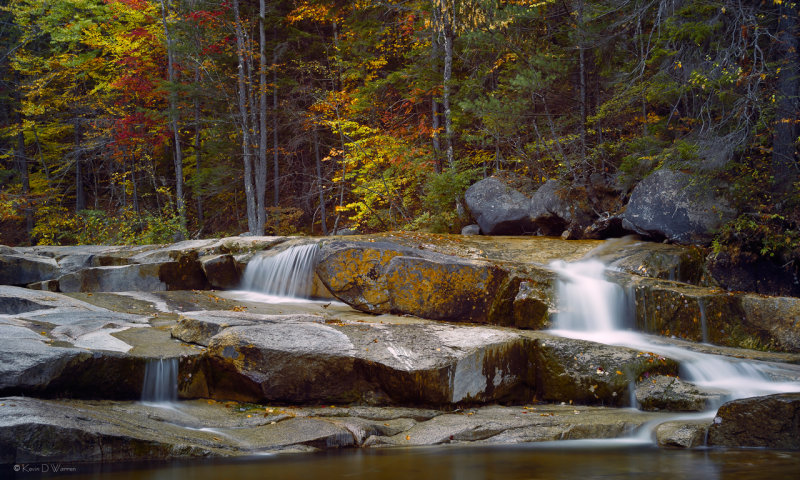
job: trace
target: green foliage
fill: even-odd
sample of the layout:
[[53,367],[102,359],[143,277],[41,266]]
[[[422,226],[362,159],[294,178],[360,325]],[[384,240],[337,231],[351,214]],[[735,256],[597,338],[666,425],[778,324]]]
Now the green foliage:
[[431,173],[426,180],[424,188],[424,195],[422,200],[423,210],[408,227],[408,229],[429,231],[435,233],[455,233],[459,232],[464,223],[464,219],[459,215],[457,202],[462,198],[467,188],[479,177],[480,173],[479,169],[457,164],[455,168],[446,169],[441,173]]
[[130,209],[126,209],[111,215],[106,212],[98,210],[84,210],[72,215],[62,206],[48,203],[37,209],[35,226],[32,233],[40,245],[137,244],[157,244],[174,242],[179,233],[187,234],[181,228],[180,217],[171,206],[166,208],[158,215],[144,211],[140,216]]
[[741,256],[751,259],[762,257],[768,257],[779,265],[794,264],[795,269],[800,270],[800,227],[780,214],[745,214],[738,217],[724,226],[713,243],[713,248],[715,253],[725,252],[735,259]]

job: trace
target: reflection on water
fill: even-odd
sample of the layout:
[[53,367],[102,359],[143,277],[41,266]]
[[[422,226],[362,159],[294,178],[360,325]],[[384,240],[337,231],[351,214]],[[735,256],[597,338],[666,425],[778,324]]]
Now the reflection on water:
[[606,479],[639,478],[648,480],[694,478],[709,480],[723,479],[796,478],[800,468],[800,453],[762,450],[661,450],[654,448],[630,447],[587,448],[579,444],[571,445],[568,441],[549,444],[532,444],[503,447],[440,447],[436,448],[347,450],[313,454],[295,454],[268,456],[235,461],[196,461],[165,464],[120,467],[112,465],[98,466],[96,472],[87,472],[91,467],[83,465],[72,479],[95,478],[122,480],[145,479],[168,480],[189,478],[193,480],[232,479],[356,479],[367,478],[371,480],[401,479],[408,480],[433,479],[483,480],[494,479]]

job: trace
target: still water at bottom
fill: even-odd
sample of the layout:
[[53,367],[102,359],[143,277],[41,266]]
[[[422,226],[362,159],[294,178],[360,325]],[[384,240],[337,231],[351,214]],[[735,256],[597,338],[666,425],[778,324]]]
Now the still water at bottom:
[[97,478],[123,480],[144,479],[167,480],[177,479],[206,480],[226,478],[241,480],[252,479],[402,479],[406,480],[437,479],[479,480],[488,479],[649,479],[761,479],[800,478],[800,453],[752,449],[740,450],[665,450],[652,447],[566,447],[562,441],[559,446],[527,445],[504,447],[442,447],[434,448],[353,450],[315,454],[295,454],[259,457],[233,461],[200,461],[139,465],[103,466],[92,472],[89,466],[81,466],[82,472],[72,478]]

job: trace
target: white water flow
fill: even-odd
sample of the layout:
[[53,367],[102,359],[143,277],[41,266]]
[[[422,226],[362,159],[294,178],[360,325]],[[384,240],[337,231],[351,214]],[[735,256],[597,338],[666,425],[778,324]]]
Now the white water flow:
[[263,256],[252,259],[248,264],[245,270],[242,281],[242,289],[278,297],[307,298],[311,297],[314,271],[318,248],[315,244],[292,247],[276,255],[268,257]]
[[178,395],[178,358],[162,358],[148,361],[145,370],[145,374],[142,391],[142,401],[150,403],[172,403],[177,401]]
[[[774,381],[769,373],[775,368],[768,364],[755,361],[744,361],[718,355],[700,353],[655,341],[642,334],[625,329],[625,325],[632,325],[631,321],[635,316],[635,303],[629,297],[632,293],[605,279],[605,266],[597,260],[586,260],[573,263],[553,262],[550,267],[559,274],[558,289],[559,310],[555,320],[556,329],[553,333],[566,337],[583,339],[606,344],[622,346],[659,354],[679,362],[681,378],[700,387],[723,392],[723,401],[770,394],[800,391],[800,382],[788,382]],[[705,416],[712,417],[718,405],[711,405]],[[682,415],[677,418],[697,418],[696,415]]]

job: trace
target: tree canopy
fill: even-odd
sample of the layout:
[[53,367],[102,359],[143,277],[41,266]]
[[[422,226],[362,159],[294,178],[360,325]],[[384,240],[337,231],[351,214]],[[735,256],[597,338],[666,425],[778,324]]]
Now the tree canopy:
[[637,182],[657,168],[682,169],[729,197],[742,215],[721,231],[717,244],[756,254],[800,258],[800,196],[798,186],[798,70],[798,2],[793,0],[599,0],[407,0],[401,1],[265,0],[2,0],[0,55],[0,242],[14,244],[53,243],[154,242],[201,235],[326,233],[349,226],[364,231],[400,229],[458,231],[466,222],[458,200],[473,181],[493,173],[510,172],[537,185],[555,177],[577,186],[601,182],[625,199]]

